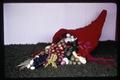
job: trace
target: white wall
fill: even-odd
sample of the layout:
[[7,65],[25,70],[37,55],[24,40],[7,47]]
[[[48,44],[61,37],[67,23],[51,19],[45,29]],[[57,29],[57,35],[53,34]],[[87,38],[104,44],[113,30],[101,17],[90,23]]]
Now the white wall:
[[103,29],[102,34],[100,38],[100,41],[111,40],[115,40],[116,19],[116,15],[117,9],[116,4],[112,3],[4,3],[4,44],[35,44],[39,42],[51,42],[52,40],[52,38],[55,32],[61,28],[75,29],[76,28],[83,27],[89,24],[96,19],[103,9],[105,9],[109,12],[108,13]]

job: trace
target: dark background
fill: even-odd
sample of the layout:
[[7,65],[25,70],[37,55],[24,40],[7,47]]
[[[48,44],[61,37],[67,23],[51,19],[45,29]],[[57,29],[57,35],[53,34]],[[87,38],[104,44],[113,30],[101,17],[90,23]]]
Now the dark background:
[[[19,2],[17,3],[30,2],[43,2],[41,3],[48,2],[56,2],[55,0],[39,0],[41,1],[35,0],[3,0],[4,3],[0,3],[0,38],[0,46],[1,54],[4,53],[2,57],[1,55],[1,59],[4,60],[1,64],[3,64],[4,62],[3,68],[4,66],[3,72],[5,72],[5,77],[8,78],[14,78],[23,77],[21,78],[30,77],[51,77],[49,76],[56,77],[65,77],[63,76],[70,77],[75,77],[92,76],[117,76],[117,68],[110,69],[105,67],[105,66],[98,64],[89,62],[85,65],[79,65],[81,66],[76,65],[76,66],[71,65],[67,66],[59,66],[58,69],[56,69],[49,67],[45,69],[41,68],[38,69],[33,71],[28,70],[18,71],[18,69],[14,67],[21,62],[25,60],[30,57],[31,53],[36,50],[39,49],[44,48],[44,47],[49,44],[43,43],[39,43],[34,45],[32,44],[20,45],[22,44],[16,45],[8,45],[4,46],[4,33],[3,14],[3,4],[6,3]],[[117,55],[118,51],[117,51],[119,46],[120,40],[120,34],[119,30],[120,24],[120,10],[119,0],[91,0],[82,0],[78,1],[74,0],[58,0],[57,2],[88,2],[90,3],[99,2],[97,3],[102,2],[106,3],[110,2],[118,4],[117,5],[117,14],[116,31],[116,41],[110,41],[100,42],[98,46],[93,52],[92,54],[95,56],[107,56],[113,57],[116,61],[117,59]]]

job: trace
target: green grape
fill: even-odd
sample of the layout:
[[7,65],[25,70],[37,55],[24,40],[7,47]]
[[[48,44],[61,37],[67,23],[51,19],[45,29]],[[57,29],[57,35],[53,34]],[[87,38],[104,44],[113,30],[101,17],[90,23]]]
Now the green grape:
[[71,57],[71,61],[74,61],[74,57]]
[[72,64],[72,61],[69,61],[69,64]]
[[80,63],[82,62],[77,62],[78,65],[82,64]]

